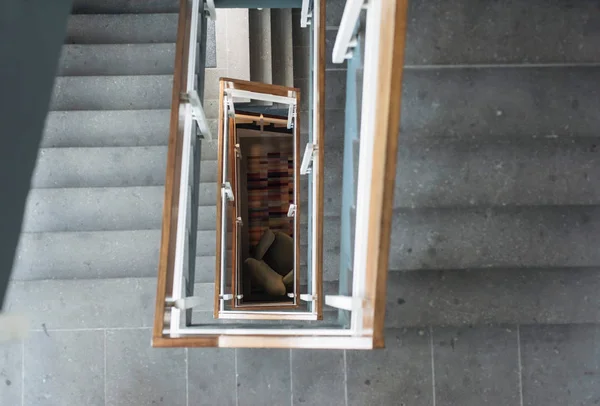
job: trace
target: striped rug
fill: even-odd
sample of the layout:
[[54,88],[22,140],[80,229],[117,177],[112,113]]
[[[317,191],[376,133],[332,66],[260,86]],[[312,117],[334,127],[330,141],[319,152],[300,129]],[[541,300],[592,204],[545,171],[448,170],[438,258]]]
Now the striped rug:
[[259,148],[253,148],[247,158],[247,185],[248,189],[249,241],[251,247],[255,247],[262,235],[268,229],[281,231],[293,237],[293,218],[287,217],[289,206],[293,201],[294,190],[293,186],[294,176],[293,153],[284,151],[272,152],[265,152]]

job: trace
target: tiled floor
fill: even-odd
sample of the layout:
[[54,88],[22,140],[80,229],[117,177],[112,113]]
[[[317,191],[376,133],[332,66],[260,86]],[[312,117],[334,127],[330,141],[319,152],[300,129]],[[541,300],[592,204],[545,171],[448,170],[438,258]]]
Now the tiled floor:
[[21,344],[3,345],[0,349],[0,405],[28,405],[163,405],[177,406],[200,405],[402,405],[406,406],[473,405],[594,405],[600,402],[599,337],[597,325],[585,325],[443,327],[387,330],[386,349],[372,352],[346,351],[243,349],[233,350],[203,349],[151,349],[148,345],[151,333],[149,328],[36,330]]

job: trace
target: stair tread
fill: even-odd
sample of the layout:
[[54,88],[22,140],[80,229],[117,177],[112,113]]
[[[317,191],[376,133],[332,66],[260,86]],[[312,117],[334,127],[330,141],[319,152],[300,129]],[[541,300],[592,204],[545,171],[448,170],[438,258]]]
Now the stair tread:
[[90,15],[80,14],[71,15],[67,24],[66,43],[87,44],[147,43],[176,43],[178,13],[155,13],[153,14],[94,14]]
[[101,14],[152,13],[177,13],[179,10],[179,0],[154,0],[134,1],[112,0],[74,0],[72,10],[72,14]]
[[[113,147],[91,148],[41,148],[38,154],[37,163],[32,180],[32,188],[110,187],[145,186],[163,186],[165,180],[167,153],[169,149],[165,146],[153,146],[151,147]],[[200,182],[217,182],[217,160],[201,160]]]
[[418,272],[389,272],[386,307],[386,327],[441,325],[500,324],[504,323],[519,324],[549,324],[600,323],[598,290],[600,286],[600,268],[555,268],[537,269],[507,268],[483,270],[422,270]]
[[133,110],[156,109],[170,109],[172,93],[172,75],[145,75],[141,76],[130,75],[126,76],[84,76],[56,77],[49,110]]
[[400,134],[401,140],[422,139],[426,137],[483,140],[537,136],[538,137],[597,137],[600,126],[600,117],[595,113],[600,102],[598,90],[588,84],[600,82],[600,70],[596,67],[576,67],[520,68],[503,67],[499,68],[476,68],[405,70],[403,76],[402,118]]
[[[31,189],[25,210],[22,230],[26,232],[71,231],[86,231],[152,229],[159,229],[161,224],[164,193],[164,186],[146,186],[143,187],[70,188]],[[216,200],[216,183],[208,182],[200,184],[199,206],[208,206],[213,210]],[[198,212],[203,213],[204,209]],[[204,220],[198,223],[203,224]]]
[[175,43],[157,43],[153,44],[69,44],[63,45],[58,67],[58,76],[90,76],[113,75],[149,75],[172,74],[174,70],[175,50]]
[[[111,231],[22,233],[15,259],[12,280],[69,279],[96,279],[126,277],[138,277],[155,276],[157,271],[161,233],[160,229],[152,230],[131,230]],[[197,268],[206,268],[206,263],[213,264],[215,257],[215,229],[211,230],[199,230],[197,240]],[[214,270],[214,265],[209,266]]]
[[[156,269],[153,276],[97,279],[93,280],[48,280],[11,282],[7,294],[5,305],[9,312],[26,314],[32,327],[36,329],[45,326],[49,329],[126,328],[152,327],[154,318],[156,287]],[[198,284],[194,286],[196,295],[207,298],[207,302],[202,308],[212,306],[214,283]]]
[[599,36],[595,29],[600,23],[600,16],[594,3],[584,2],[565,3],[561,2],[549,3],[543,0],[532,0],[525,2],[490,2],[436,0],[424,2],[410,2],[405,58],[406,64],[462,64],[509,63],[600,62],[600,54],[597,47]]
[[[41,146],[43,148],[58,147],[117,147],[140,146],[161,146],[168,145],[170,113],[169,109],[159,109],[155,110],[100,110],[78,111],[49,111],[46,121]],[[215,133],[215,140],[211,141],[202,140],[202,159],[217,159],[217,142]]]
[[600,265],[600,253],[590,242],[595,240],[600,230],[600,206],[575,205],[571,206],[555,206],[469,207],[428,208],[416,209],[395,209],[393,215],[389,269],[407,270],[483,268],[496,267],[575,267]]
[[500,206],[505,205],[553,205],[600,204],[600,191],[595,185],[595,179],[600,178],[600,138],[530,138],[520,137],[516,139],[498,141],[431,139],[404,142],[398,151],[394,207]]

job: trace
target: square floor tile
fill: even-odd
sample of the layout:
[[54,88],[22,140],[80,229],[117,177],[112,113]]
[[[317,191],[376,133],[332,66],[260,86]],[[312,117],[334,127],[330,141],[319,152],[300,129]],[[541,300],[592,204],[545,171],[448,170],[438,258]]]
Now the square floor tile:
[[387,406],[391,405],[418,406],[433,405],[431,349],[428,331],[416,329],[387,329],[385,339],[385,349],[373,351],[347,351],[347,369],[348,405],[365,406]]
[[193,348],[188,348],[189,405],[200,406],[211,406],[216,404],[220,406],[236,405],[235,349]]
[[519,401],[518,349],[517,332],[516,328],[500,326],[477,326],[472,328],[468,327],[450,328],[433,328],[433,337],[435,374],[436,406],[512,405],[517,405]]
[[24,359],[25,378],[24,383],[24,405],[47,406],[79,405],[94,406],[104,406],[105,402],[104,393],[104,331],[51,331],[47,333],[43,332],[32,332],[25,342]]
[[596,325],[546,325],[522,326],[520,331],[522,368],[523,404],[528,406],[549,405],[600,405],[600,331]]
[[136,330],[107,330],[106,335],[106,391],[107,397],[106,404],[111,406],[132,405],[130,406],[151,405],[186,406],[186,364],[185,349],[181,348],[166,349],[150,347],[151,335],[151,329],[138,329]]
[[23,344],[20,342],[12,342],[10,343],[0,343],[0,405],[21,405],[22,376],[22,360]]
[[344,352],[332,350],[292,350],[292,369],[293,405],[327,405],[331,406],[340,405],[345,405],[345,393]]
[[291,405],[290,361],[290,350],[270,349],[237,349],[238,388],[238,406]]

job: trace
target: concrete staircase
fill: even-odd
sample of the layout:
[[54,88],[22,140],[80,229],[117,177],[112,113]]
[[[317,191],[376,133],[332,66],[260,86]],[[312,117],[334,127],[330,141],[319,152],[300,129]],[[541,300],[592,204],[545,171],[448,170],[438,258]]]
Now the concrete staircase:
[[[12,276],[13,283],[8,305],[15,311],[23,310],[29,313],[37,306],[47,307],[45,300],[54,296],[76,297],[82,290],[101,297],[117,286],[143,286],[144,297],[151,295],[156,276],[161,227],[171,94],[178,11],[178,1],[162,1],[141,3],[93,1],[75,1],[60,61],[54,91],[27,204],[22,233]],[[203,141],[196,260],[196,292],[211,295],[214,280],[217,155],[217,141]],[[216,136],[218,76],[225,75],[218,63],[230,52],[217,47],[217,68],[207,68],[205,76],[205,108]],[[37,304],[22,302],[19,292],[46,291]],[[280,71],[275,60],[267,68],[275,77],[289,75],[291,70]],[[229,19],[240,18],[244,10],[219,9],[219,14],[228,13]],[[268,23],[277,26],[277,15],[286,13],[276,11]],[[216,23],[217,42],[220,34],[219,18]]]
[[[76,2],[69,22],[53,95],[26,210],[22,235],[13,272],[13,280],[34,283],[50,279],[70,281],[94,278],[96,286],[113,278],[139,278],[154,281],[156,276],[164,191],[164,184],[178,5],[177,1],[139,2]],[[211,282],[215,259],[216,142],[203,141],[197,258],[198,276],[202,282]]]
[[[582,36],[582,51],[561,52],[496,43],[492,51],[473,45],[472,51],[438,49],[435,35],[421,28],[422,24],[410,24],[407,46],[401,137],[398,165],[388,291],[387,326],[491,323],[598,323],[596,291],[600,284],[600,255],[594,244],[600,231],[600,196],[593,180],[599,176],[596,108],[600,102],[593,84],[600,78],[596,68],[585,64],[600,59]],[[128,3],[86,2],[87,6],[76,4],[72,15],[27,208],[13,279],[32,287],[58,280],[61,291],[76,290],[88,279],[101,292],[101,283],[112,284],[116,278],[153,286],[157,268],[176,18],[176,2],[145,3],[137,8]],[[334,282],[339,278],[340,217],[343,140],[333,127],[344,118],[337,110],[328,111],[325,223],[325,281]],[[209,292],[214,270],[216,143],[203,141],[196,281]],[[339,110],[338,88],[331,80],[340,72],[328,71],[328,99]],[[430,7],[414,4],[410,13],[420,21],[433,14]],[[459,25],[449,22],[448,30],[464,35]],[[535,29],[546,34],[553,30],[550,25],[541,24]],[[305,39],[294,38],[297,48],[305,48]],[[206,105],[214,118],[216,106]]]

